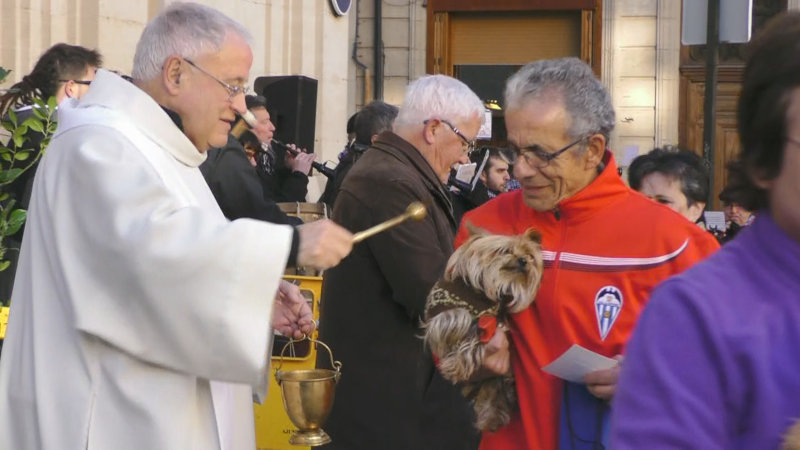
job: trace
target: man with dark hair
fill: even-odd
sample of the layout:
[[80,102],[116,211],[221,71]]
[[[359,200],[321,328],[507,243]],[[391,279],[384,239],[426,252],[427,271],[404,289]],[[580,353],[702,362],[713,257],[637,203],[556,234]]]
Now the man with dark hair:
[[309,172],[316,155],[300,151],[296,156],[285,150],[274,148],[271,143],[275,129],[270,119],[270,115],[267,109],[267,99],[260,95],[247,95],[245,99],[247,107],[256,118],[256,124],[252,131],[260,141],[262,151],[256,154],[256,168],[263,186],[265,197],[276,202],[305,202],[306,198]]
[[326,187],[319,201],[326,203],[329,207],[333,208],[340,187],[351,168],[356,162],[371,145],[380,133],[387,130],[392,131],[392,123],[397,115],[398,107],[376,100],[367,105],[354,115],[353,126],[354,140],[348,148],[346,153],[335,168],[334,177],[328,180]]
[[701,218],[708,198],[709,186],[709,180],[708,171],[702,157],[691,151],[668,146],[651,151],[634,159],[630,165],[628,173],[629,184],[632,189],[638,191],[659,203],[666,205],[696,224]]
[[575,58],[536,61],[525,66],[507,81],[505,92],[505,115],[510,147],[516,154],[514,171],[522,186],[521,190],[501,195],[466,214],[455,242],[458,246],[468,238],[467,222],[492,233],[520,234],[531,227],[541,231],[545,262],[542,282],[533,306],[509,317],[510,333],[499,329],[486,346],[485,368],[501,374],[513,369],[519,402],[519,411],[505,428],[483,435],[482,449],[535,449],[578,448],[590,444],[595,448],[607,447],[608,400],[613,397],[620,366],[584,374],[583,383],[566,382],[541,370],[575,344],[619,360],[640,312],[655,284],[683,270],[715,250],[719,245],[707,232],[629,189],[619,177],[613,155],[606,145],[616,120],[609,93],[587,64]]
[[[235,137],[229,135],[227,144],[223,147],[216,147],[208,150],[206,159],[200,166],[200,170],[225,217],[231,220],[242,218],[251,218],[278,224],[297,225],[302,224],[302,219],[286,215],[273,200],[265,196],[265,191],[255,167],[251,163],[244,147]],[[241,136],[247,134],[256,138],[251,132],[247,131]]]
[[656,289],[629,344],[614,405],[612,449],[702,448],[757,449],[797,448],[800,437],[800,359],[796,358],[800,341],[800,227],[800,13],[792,12],[774,18],[750,44],[738,106],[741,169],[729,172],[729,184],[740,190],[739,199],[747,209],[758,211],[755,222],[714,255],[681,275],[671,278]]
[[[9,111],[14,110],[17,117],[17,123],[21,123],[33,115],[34,97],[46,102],[51,97],[55,97],[58,104],[70,98],[79,99],[86,94],[98,68],[102,66],[102,56],[95,50],[64,43],[57,43],[42,54],[31,72],[23,77],[21,81],[11,86],[0,98],[0,118],[6,119]],[[9,267],[0,273],[0,300],[7,300],[11,297],[18,258],[18,253],[25,227],[13,236],[6,237],[6,247],[11,250],[4,255],[10,262]],[[4,189],[16,203],[15,207],[27,210],[30,202],[34,179],[38,166],[38,160]],[[43,134],[29,129],[21,148],[38,150],[42,143]],[[6,162],[2,161],[3,168],[20,167],[19,161]],[[23,165],[29,165],[30,161],[24,161]]]
[[453,203],[454,216],[459,225],[465,213],[485,203],[505,190],[506,185],[510,179],[508,159],[499,149],[492,147],[482,147],[470,155],[470,162],[479,167],[486,158],[486,163],[478,176],[478,180],[474,180],[474,184],[465,183],[460,181],[454,181],[456,170],[451,171],[451,177],[449,181],[449,189]]
[[102,56],[95,50],[64,43],[59,43],[54,45],[42,54],[31,72],[23,77],[21,81],[11,86],[0,98],[0,117],[4,117],[10,109],[33,104],[33,98],[39,98],[46,101],[49,97],[54,96],[59,104],[66,98],[79,98],[88,91],[89,84],[93,79],[97,68],[102,67]]
[[507,182],[510,180],[509,167],[509,162],[500,150],[496,148],[490,148],[487,162],[483,170],[480,175],[480,180],[486,187],[489,194],[489,198],[493,198],[505,191]]

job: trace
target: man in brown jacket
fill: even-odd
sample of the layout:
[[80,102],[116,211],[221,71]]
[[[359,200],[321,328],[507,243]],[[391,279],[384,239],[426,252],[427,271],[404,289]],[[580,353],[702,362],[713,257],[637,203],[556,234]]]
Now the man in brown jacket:
[[333,220],[351,231],[359,231],[403,213],[410,202],[421,201],[428,207],[428,215],[422,222],[407,222],[376,235],[355,246],[352,254],[337,267],[325,273],[322,295],[320,339],[330,345],[343,367],[343,375],[337,389],[333,410],[325,427],[334,442],[325,448],[358,449],[477,449],[477,434],[473,431],[471,411],[455,387],[444,381],[435,369],[430,353],[424,348],[419,327],[427,293],[441,274],[452,251],[456,224],[445,183],[451,166],[457,162],[468,163],[467,155],[481,126],[484,108],[478,97],[463,83],[447,76],[435,75],[421,78],[409,85],[392,132],[383,132],[349,173],[340,190],[333,213]]

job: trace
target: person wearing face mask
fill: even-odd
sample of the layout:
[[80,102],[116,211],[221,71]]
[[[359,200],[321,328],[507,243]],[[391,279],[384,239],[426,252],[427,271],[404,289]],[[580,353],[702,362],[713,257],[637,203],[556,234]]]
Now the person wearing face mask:
[[298,287],[281,280],[288,262],[321,269],[336,265],[352,249],[352,234],[327,219],[294,227],[249,219],[227,220],[198,169],[210,147],[224,146],[236,115],[245,112],[244,96],[253,59],[249,32],[241,25],[213,8],[195,3],[171,3],[146,25],[135,51],[131,83],[110,72],[99,69],[90,90],[75,107],[59,106],[59,125],[35,181],[0,367],[0,433],[3,448],[198,449],[252,449],[256,447],[252,401],[254,392],[264,393],[273,330],[298,338],[314,330],[312,311]]
[[486,345],[485,368],[492,373],[504,374],[513,369],[520,407],[508,425],[493,432],[483,432],[481,449],[508,449],[607,448],[609,401],[613,397],[620,367],[586,373],[581,384],[564,381],[541,370],[575,344],[619,361],[641,310],[655,285],[672,275],[682,271],[719,248],[712,236],[673,212],[632,191],[619,176],[614,156],[607,146],[616,119],[609,94],[588,65],[575,57],[531,62],[508,79],[505,90],[505,116],[509,145],[515,155],[514,174],[522,189],[501,195],[466,214],[455,241],[458,247],[468,237],[467,223],[497,234],[521,234],[531,227],[541,232],[545,263],[540,289],[531,307],[509,317],[509,330],[498,330]]

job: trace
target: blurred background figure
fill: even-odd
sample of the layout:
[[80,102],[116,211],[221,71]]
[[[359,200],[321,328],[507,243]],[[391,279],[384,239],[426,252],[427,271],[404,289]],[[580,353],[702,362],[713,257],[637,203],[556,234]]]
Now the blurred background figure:
[[510,179],[509,166],[509,160],[498,148],[490,148],[487,162],[483,170],[480,175],[480,180],[487,188],[489,198],[493,198],[501,193],[506,191],[507,184]]
[[473,185],[457,181],[453,175],[449,181],[449,189],[452,197],[455,219],[460,224],[463,216],[466,212],[479,206],[507,190],[508,184],[511,180],[510,169],[510,158],[499,149],[495,147],[482,147],[470,154],[470,161],[480,168],[486,158],[486,162]]
[[[377,100],[370,103],[363,108],[348,121],[348,126],[352,120],[352,139],[341,156],[339,164],[335,167],[334,177],[328,180],[324,191],[318,202],[326,203],[332,210],[340,187],[351,168],[372,144],[381,132],[392,129],[392,124],[398,113],[398,107]],[[348,137],[350,137],[350,130],[348,129]]]
[[669,207],[682,215],[692,222],[697,223],[701,221],[709,193],[709,182],[708,169],[700,156],[690,150],[683,150],[670,146],[666,146],[661,148],[657,148],[644,155],[639,156],[633,160],[629,168],[628,177],[630,187],[656,201]]
[[[755,219],[755,215],[753,211],[747,209],[743,206],[746,201],[746,194],[743,189],[735,184],[729,184],[720,192],[719,197],[723,204],[723,209],[727,226],[726,230],[720,237],[721,242],[728,242],[736,236],[742,228],[750,225]],[[738,178],[742,176],[741,162],[733,161],[727,166],[730,173],[737,173]]]
[[276,202],[305,202],[307,193],[308,175],[316,155],[307,153],[301,150],[296,156],[271,144],[275,128],[271,121],[267,106],[267,99],[260,95],[247,95],[245,99],[247,108],[253,113],[256,118],[257,122],[252,131],[260,141],[262,151],[255,155],[257,171],[263,185],[265,197]]
[[200,166],[200,170],[225,217],[232,221],[241,218],[251,218],[278,224],[297,225],[301,224],[302,220],[289,216],[280,209],[276,202],[266,197],[264,187],[255,167],[257,152],[261,151],[261,143],[254,133],[248,130],[243,132],[238,139],[229,134],[227,144],[223,147],[212,148],[208,150],[206,159]]
[[[97,69],[102,66],[102,56],[95,50],[59,42],[44,52],[34,66],[33,70],[19,82],[11,86],[0,98],[0,117],[7,118],[9,110],[14,110],[17,116],[17,123],[21,123],[33,115],[34,99],[38,98],[45,102],[53,96],[59,104],[69,98],[79,99],[88,92]],[[24,172],[5,189],[16,203],[15,207],[27,210],[30,202],[34,179],[38,164],[37,160],[26,164],[32,164],[30,168]],[[6,238],[6,247],[12,250],[5,255],[12,264],[4,271],[0,272],[0,299],[10,299],[16,270],[16,265],[24,227],[17,234]],[[40,147],[43,135],[29,128],[22,147],[36,150]],[[9,164],[3,160],[3,169],[10,168]]]
[[23,77],[21,81],[11,86],[0,98],[0,116],[5,117],[10,108],[24,111],[23,107],[32,105],[34,97],[45,101],[52,96],[60,103],[67,98],[74,98],[79,99],[88,91],[90,83],[94,78],[96,69],[102,66],[102,56],[95,50],[59,42],[43,53],[30,73]]

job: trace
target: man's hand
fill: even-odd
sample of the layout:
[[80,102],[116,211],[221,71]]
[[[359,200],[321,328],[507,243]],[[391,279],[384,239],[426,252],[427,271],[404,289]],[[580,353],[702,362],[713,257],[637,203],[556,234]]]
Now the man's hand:
[[317,155],[312,153],[306,153],[305,150],[298,150],[294,144],[289,144],[289,147],[300,152],[296,155],[292,155],[291,152],[286,152],[286,164],[293,170],[307,175],[310,173],[312,162],[316,160]]
[[285,280],[281,280],[278,293],[275,300],[275,305],[272,318],[272,327],[284,335],[298,339],[313,332],[315,325],[313,318],[312,311],[310,306],[300,291],[299,287]]
[[587,389],[595,396],[604,400],[609,400],[613,397],[621,370],[621,366],[624,356],[618,355],[613,358],[619,363],[610,369],[600,370],[588,373],[584,377],[584,381],[587,385]]
[[297,266],[308,266],[319,269],[326,269],[336,265],[352,250],[352,234],[344,228],[329,220],[325,219],[304,224],[297,227],[300,239],[297,260]]
[[493,372],[498,375],[504,375],[508,373],[511,368],[509,342],[506,335],[507,327],[504,323],[499,324],[493,337],[486,343],[484,356],[483,367]]
[[485,350],[482,367],[470,380],[475,381],[507,374],[511,369],[509,340],[506,335],[507,325],[500,323],[498,326],[493,337],[485,344]]

